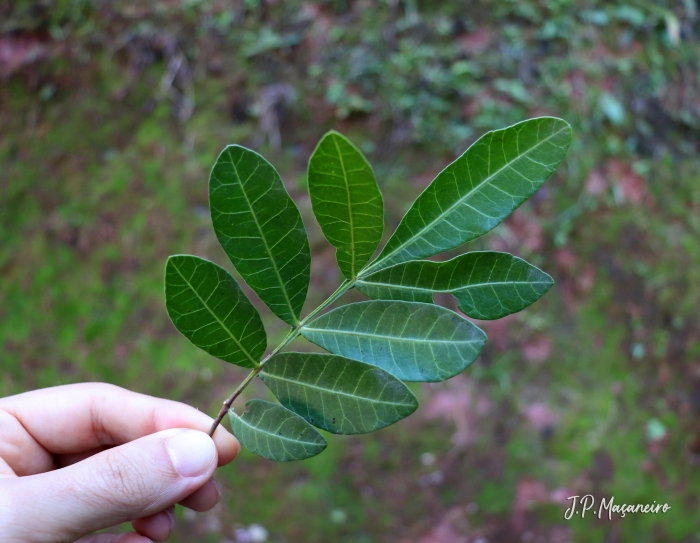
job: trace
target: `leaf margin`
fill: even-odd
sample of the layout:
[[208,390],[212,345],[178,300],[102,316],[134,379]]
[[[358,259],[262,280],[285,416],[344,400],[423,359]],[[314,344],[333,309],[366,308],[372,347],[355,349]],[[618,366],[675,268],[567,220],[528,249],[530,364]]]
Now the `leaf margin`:
[[[414,382],[441,382],[457,375],[473,364],[484,348],[487,338],[486,333],[469,320],[449,309],[436,304],[399,300],[368,300],[343,305],[316,318],[303,328],[301,334],[307,340],[334,354],[381,368],[403,381]],[[420,362],[427,358],[422,356],[428,348],[434,361],[437,357],[433,347],[441,351],[438,356],[443,361],[448,360],[441,368],[436,361],[433,369]],[[428,339],[419,339],[402,335],[409,326],[412,333],[426,332],[420,327],[432,323],[427,332]],[[394,330],[380,330],[380,325],[388,326],[403,319],[403,327],[398,335]],[[363,319],[375,324],[373,332],[365,330],[358,331],[365,323]],[[349,313],[351,325],[347,329],[341,326]],[[448,326],[452,326],[452,336],[448,339],[440,334],[447,334]],[[412,354],[406,354],[407,348],[402,344],[411,344]],[[416,349],[416,343],[423,344],[421,349]],[[378,319],[371,318],[377,313],[381,314]],[[399,352],[399,357],[404,356],[398,360],[394,350]],[[459,341],[453,339],[459,331]],[[351,342],[350,337],[354,337],[358,343]],[[335,350],[333,343],[330,338],[335,338]],[[457,343],[462,343],[463,347],[456,347]],[[433,333],[439,324],[437,334]],[[343,338],[342,344],[337,335]],[[318,328],[325,324],[327,328]]]
[[[287,462],[308,459],[321,453],[327,448],[327,441],[317,430],[302,417],[281,405],[261,399],[254,398],[245,403],[246,410],[239,416],[232,407],[228,413],[233,434],[248,451],[267,459],[278,462]],[[282,459],[272,458],[272,450],[269,442],[270,438],[279,441],[285,440],[305,444],[300,446],[305,449],[305,445],[316,446],[321,450],[305,456],[289,457],[282,456]],[[265,430],[258,426],[254,426],[245,418],[247,413],[251,413],[259,406],[268,413],[274,410],[281,415],[287,415],[287,419],[283,421],[278,428],[278,435]],[[311,436],[321,438],[310,442],[300,442],[281,435],[279,431],[284,423],[294,421],[297,425],[297,432],[301,428],[313,432]],[[243,431],[243,426],[250,431],[266,435],[268,441],[269,457],[249,445],[249,440]]]
[[[306,352],[285,352],[277,354],[268,360],[260,374],[261,379],[283,406],[297,414],[316,427],[334,434],[348,435],[372,432],[393,424],[413,413],[418,408],[418,401],[414,393],[401,381],[381,368],[359,361],[333,354]],[[384,382],[383,393],[387,386],[392,386],[395,396],[399,390],[406,402],[378,401],[373,403],[402,406],[405,410],[402,415],[394,406],[398,416],[388,422],[379,420],[376,408],[373,407],[378,423],[373,428],[356,430],[359,424],[366,428],[364,420],[360,415],[360,420],[336,417],[320,413],[313,417],[311,409],[315,409],[308,400],[310,389],[316,389],[337,396],[353,396],[342,391],[342,387],[338,388],[339,392],[323,388],[318,386],[319,381],[330,364],[331,371],[344,364],[341,377],[347,369],[364,372],[355,386],[357,390],[362,378],[369,373],[370,379],[375,379],[375,384]],[[314,384],[310,385],[303,381],[286,378],[284,371],[293,366],[295,357],[306,358],[298,373],[303,372],[308,361],[312,360],[311,364],[321,365],[325,360],[325,366]],[[300,407],[291,397],[299,393],[291,390],[289,382],[304,391],[305,405]],[[291,360],[282,371],[283,377],[271,375],[276,370],[275,365],[280,365]],[[286,396],[281,389],[275,389],[279,380],[288,382]],[[346,420],[356,431],[343,431],[342,424]],[[320,393],[310,392],[320,396],[322,409],[326,411],[326,403]],[[361,398],[366,401],[372,403],[372,398]],[[338,387],[339,378],[332,385]],[[346,415],[341,405],[341,412]],[[307,413],[301,412],[304,407]],[[341,424],[336,426],[337,421]],[[358,400],[358,410],[360,405]]]
[[[359,274],[362,277],[380,270],[405,262],[424,258],[456,248],[487,233],[497,226],[533,195],[556,170],[563,161],[570,146],[572,132],[571,125],[563,119],[552,116],[541,116],[518,122],[503,128],[486,132],[473,143],[457,158],[440,171],[433,181],[418,196],[404,216],[376,259],[369,263]],[[428,252],[397,260],[390,260],[412,243],[419,238],[416,234],[409,237],[410,242],[401,242],[397,248],[390,248],[392,241],[402,227],[406,225],[407,219],[421,199],[430,194],[431,189],[436,182],[462,159],[466,160],[467,154],[489,136],[493,138],[494,134],[515,130],[520,125],[524,126],[535,121],[551,121],[562,124],[561,128],[554,134],[536,144],[538,146],[562,132],[566,132],[567,136],[566,145],[562,147],[561,156],[557,164],[538,185],[537,189],[527,196],[486,230],[472,237],[467,237],[433,252]],[[466,196],[460,196],[458,200],[463,202],[497,173],[501,172],[506,167],[502,166],[497,172],[490,174],[475,187],[469,190]],[[523,157],[529,150],[509,162],[506,166]],[[438,221],[433,219],[428,230],[432,230]],[[441,211],[440,221],[446,213]]]
[[[536,302],[548,292],[555,283],[554,279],[544,271],[520,257],[502,251],[471,251],[457,256],[449,260],[438,262],[427,260],[412,260],[381,269],[357,281],[354,285],[365,295],[374,300],[383,299],[414,301],[433,304],[433,296],[437,293],[451,294],[457,299],[459,310],[471,318],[482,320],[496,320],[523,310]],[[493,281],[489,280],[480,284],[467,284],[463,286],[450,288],[434,286],[443,270],[453,268],[449,281],[453,279],[456,270],[470,257],[475,259],[480,257],[511,258],[511,268],[505,273],[508,274],[515,264],[530,273],[542,275],[542,281]],[[500,300],[495,288],[507,284],[530,285],[534,292],[534,285],[545,285],[532,300],[513,310],[507,310]],[[501,304],[503,311],[489,314],[482,308],[477,308],[472,296],[471,308],[456,292],[466,291],[491,286],[495,297]],[[415,281],[420,281],[424,268],[434,275],[433,288],[409,286],[396,283],[372,281],[373,277],[402,272],[402,280],[411,268],[421,268]],[[402,290],[416,292],[417,298],[410,299],[407,292],[405,297],[400,296]],[[478,262],[473,264],[471,274],[475,273]],[[394,296],[390,298],[383,297],[380,292]],[[497,269],[494,264],[491,274]],[[519,292],[521,300],[526,301]]]
[[[258,296],[280,319],[293,326],[298,324],[310,283],[310,273],[311,257],[307,231],[298,208],[288,191],[277,169],[261,154],[240,144],[229,144],[219,154],[210,172],[208,186],[210,216],[215,234],[224,251],[244,280]],[[276,190],[284,203],[282,211],[294,215],[295,225],[301,244],[299,252],[284,264],[283,268],[299,257],[303,262],[303,271],[286,280],[282,278],[278,264],[255,213],[232,155],[233,150],[242,153],[241,159],[246,155],[258,162],[255,169],[246,182],[250,180],[260,166],[268,168],[272,177],[269,188],[255,203],[264,197],[272,190]],[[260,284],[252,278],[260,273],[260,270],[248,270],[245,261],[251,259],[237,256],[231,246],[231,240],[241,239],[233,236],[227,236],[223,230],[229,225],[219,226],[215,211],[221,214],[225,213],[216,209],[214,193],[226,185],[238,185],[263,243],[265,255],[271,263],[277,280],[275,287],[282,293],[288,310],[280,310],[277,306],[283,304],[271,304],[272,297],[264,292],[272,287]],[[232,183],[225,183],[216,177],[215,173],[226,153],[230,164],[235,173],[236,180]],[[300,300],[293,304],[292,300],[296,295],[290,295],[287,285],[299,275],[303,275],[303,286],[299,290]],[[219,186],[213,186],[215,181]]]
[[[195,255],[183,254],[169,255],[166,261],[164,288],[166,311],[176,329],[191,343],[212,356],[241,367],[250,368],[255,368],[260,365],[260,361],[267,347],[267,335],[259,313],[247,297],[234,277],[226,270],[214,262]],[[244,305],[244,311],[248,311],[252,315],[246,326],[247,327],[252,320],[257,328],[257,333],[265,337],[262,346],[257,348],[257,354],[251,353],[241,345],[243,338],[239,338],[226,326],[206,303],[195,289],[174,262],[179,259],[185,259],[196,262],[207,267],[221,276],[233,287],[238,299],[229,315],[237,308],[239,303]],[[250,365],[228,360],[210,351],[211,346],[207,349],[189,337],[188,332],[182,330],[173,314],[174,310],[173,305],[174,295],[169,295],[169,289],[174,288],[168,284],[168,269],[174,270],[186,282],[190,289],[197,297],[204,307],[239,348],[250,362]]]
[[[350,280],[354,279],[357,275],[367,264],[381,242],[385,226],[384,221],[384,203],[383,196],[377,182],[373,167],[358,147],[346,136],[335,130],[330,130],[322,136],[309,158],[307,172],[308,188],[314,214],[325,237],[336,250],[336,260],[343,276]],[[319,196],[315,196],[314,183],[312,173],[312,165],[323,144],[332,138],[343,173],[347,203],[351,241],[350,244],[352,253],[350,257],[351,263],[349,275],[341,262],[341,253],[344,246],[333,243],[329,234],[329,225],[319,217]],[[372,189],[376,189],[376,193],[370,200],[361,204],[366,206],[375,199],[379,200],[380,215],[376,218],[380,224],[372,226],[379,229],[374,239],[366,243],[374,245],[372,251],[365,251],[366,257],[358,262],[355,240],[355,230],[353,208],[355,204],[351,203],[351,185],[348,179],[342,152],[337,140],[348,146],[356,155],[357,159],[363,162],[371,177]],[[317,175],[330,175],[326,173],[317,172]]]

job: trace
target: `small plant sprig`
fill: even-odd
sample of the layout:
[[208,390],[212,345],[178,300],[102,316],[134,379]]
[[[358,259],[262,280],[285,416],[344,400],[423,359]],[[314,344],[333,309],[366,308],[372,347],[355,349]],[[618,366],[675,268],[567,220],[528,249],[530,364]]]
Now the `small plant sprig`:
[[[244,280],[276,315],[292,327],[287,335],[266,357],[267,337],[259,314],[229,272],[207,260],[192,255],[174,255],[167,260],[165,278],[166,308],[176,328],[196,346],[223,360],[252,370],[222,406],[211,428],[210,436],[228,412],[234,434],[246,449],[274,461],[300,460],[323,452],[327,441],[314,427],[338,434],[364,433],[383,428],[413,413],[419,402],[403,381],[437,382],[458,375],[477,358],[487,339],[484,332],[459,314],[432,303],[434,292],[452,293],[461,312],[475,319],[496,319],[520,311],[540,298],[554,283],[550,276],[519,258],[503,252],[470,252],[444,262],[420,260],[460,246],[490,231],[540,188],[563,160],[571,140],[571,127],[561,119],[544,116],[485,134],[439,174],[413,204],[379,255],[371,261],[383,234],[383,199],[369,162],[348,139],[334,131],[321,139],[309,161],[308,183],[313,211],[327,240],[336,248],[336,260],[345,280],[329,298],[302,319],[301,312],[309,286],[311,259],[307,235],[299,212],[274,167],[259,154],[236,144],[223,149],[210,173],[209,190],[211,216],[217,239]],[[259,375],[280,403],[251,399],[240,417],[230,406],[255,377]],[[282,352],[299,335],[320,346],[331,354]],[[322,312],[352,288],[357,288],[371,299]]]

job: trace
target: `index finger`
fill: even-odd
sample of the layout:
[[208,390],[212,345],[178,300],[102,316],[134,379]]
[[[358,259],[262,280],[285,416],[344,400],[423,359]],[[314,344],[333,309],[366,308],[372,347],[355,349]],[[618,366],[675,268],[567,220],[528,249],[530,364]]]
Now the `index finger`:
[[[0,456],[20,475],[37,473],[53,468],[53,454],[75,454],[103,447],[120,445],[150,434],[172,428],[188,428],[207,432],[213,421],[211,417],[186,404],[140,394],[112,385],[101,383],[81,383],[38,390],[0,399]],[[220,466],[231,462],[240,448],[237,441],[224,427],[219,426],[213,436],[217,448]]]

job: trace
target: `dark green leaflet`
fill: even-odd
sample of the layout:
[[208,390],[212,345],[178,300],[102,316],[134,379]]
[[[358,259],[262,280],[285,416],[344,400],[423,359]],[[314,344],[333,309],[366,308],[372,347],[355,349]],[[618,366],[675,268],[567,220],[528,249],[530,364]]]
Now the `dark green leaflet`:
[[370,298],[403,300],[432,303],[434,292],[452,293],[457,300],[461,311],[472,318],[488,320],[497,319],[522,310],[536,301],[548,291],[555,282],[549,275],[523,260],[507,253],[495,252],[472,252],[454,258],[446,262],[412,261],[381,270],[357,282],[356,287]]
[[353,434],[370,432],[387,426],[411,414],[418,406],[416,398],[404,383],[380,368],[336,355],[292,352],[279,354],[269,360],[261,373],[261,378],[283,405],[301,416],[313,425],[333,433],[342,434]]
[[266,348],[267,340],[264,327],[257,311],[244,294],[235,280],[226,270],[207,260],[191,255],[174,255],[169,258],[166,265],[165,283],[166,305],[168,313],[176,328],[194,344],[214,356],[240,366],[252,368],[257,366]]
[[486,341],[485,333],[469,321],[450,310],[430,304],[400,301],[370,301],[344,305],[314,320],[302,328],[302,335],[330,352],[378,366],[402,380],[432,382],[445,380],[458,374],[474,361],[481,351]]
[[270,308],[273,312],[290,325],[296,325],[306,296],[310,275],[310,255],[307,235],[299,212],[286,190],[279,175],[272,165],[257,153],[237,145],[230,145],[222,151],[211,173],[209,186],[211,215],[217,238],[234,265],[246,282]]
[[327,443],[321,434],[302,418],[282,406],[260,399],[253,399],[246,403],[246,410],[242,416],[237,416],[233,410],[229,411],[230,422],[235,435],[246,449],[258,455],[278,462],[282,462],[305,459],[317,455],[326,448]]
[[325,236],[336,249],[336,258],[341,271],[346,278],[352,279],[367,262],[376,249],[382,237],[383,227],[383,200],[370,165],[360,151],[348,139],[336,132],[329,132],[320,141],[309,161],[308,177],[309,191],[314,213]]
[[487,133],[476,142],[460,157],[442,171],[413,204],[375,262],[371,264],[363,275],[404,262],[422,258],[455,248],[490,231],[533,194],[555,170],[562,160],[570,144],[571,128],[565,121],[548,116],[522,122],[508,128]]

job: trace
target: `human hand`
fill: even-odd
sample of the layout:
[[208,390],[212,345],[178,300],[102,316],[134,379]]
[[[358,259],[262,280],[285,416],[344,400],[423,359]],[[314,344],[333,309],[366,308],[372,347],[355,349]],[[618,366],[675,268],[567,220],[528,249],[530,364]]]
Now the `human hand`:
[[[219,487],[212,478],[216,467],[230,463],[239,451],[238,440],[219,425],[212,440],[206,433],[213,421],[210,417],[185,404],[151,397],[103,383],[85,383],[48,388],[0,399],[0,542],[62,543],[77,541],[81,543],[148,543],[149,539],[163,542],[169,535],[174,525],[174,504],[178,503],[196,511],[210,510],[219,500]],[[130,520],[136,533],[86,535]]]

